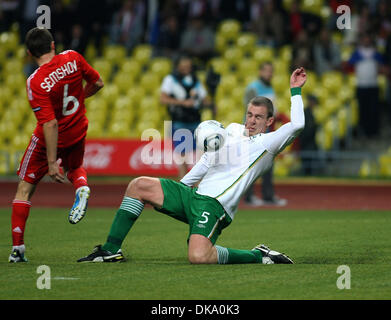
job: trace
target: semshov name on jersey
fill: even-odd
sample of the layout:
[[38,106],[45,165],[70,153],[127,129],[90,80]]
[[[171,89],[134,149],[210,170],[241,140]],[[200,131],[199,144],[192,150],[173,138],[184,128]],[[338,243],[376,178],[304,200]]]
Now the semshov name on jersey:
[[46,92],[50,92],[52,87],[58,82],[66,76],[73,73],[78,70],[77,69],[77,65],[76,60],[71,61],[73,62],[68,62],[62,65],[54,71],[49,74],[48,77],[45,77],[43,82],[40,83],[41,88],[45,90]]

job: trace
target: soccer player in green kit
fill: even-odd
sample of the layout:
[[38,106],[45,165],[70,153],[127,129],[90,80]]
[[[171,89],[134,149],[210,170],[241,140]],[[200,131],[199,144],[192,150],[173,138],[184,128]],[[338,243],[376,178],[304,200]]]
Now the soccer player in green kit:
[[[261,175],[270,169],[276,155],[292,142],[304,127],[304,108],[300,90],[307,80],[304,68],[297,68],[290,77],[291,103],[291,121],[271,133],[264,133],[273,122],[273,104],[268,98],[259,96],[252,99],[248,105],[245,125],[233,123],[226,128],[227,137],[223,146],[217,152],[205,152],[191,170],[178,182],[167,179],[148,177],[139,177],[129,183],[121,205],[114,218],[106,243],[95,247],[92,253],[77,262],[113,262],[125,260],[120,248],[124,239],[144,208],[144,204],[149,203],[157,210],[185,223],[189,224],[188,259],[191,264],[213,264],[258,263],[268,264],[279,263],[290,264],[294,262],[286,255],[270,249],[262,244],[250,250],[242,250],[223,247],[215,244],[222,230],[230,224],[234,218],[241,197],[252,183]],[[234,161],[221,161],[224,154],[239,154]],[[194,187],[198,183],[198,189]]]

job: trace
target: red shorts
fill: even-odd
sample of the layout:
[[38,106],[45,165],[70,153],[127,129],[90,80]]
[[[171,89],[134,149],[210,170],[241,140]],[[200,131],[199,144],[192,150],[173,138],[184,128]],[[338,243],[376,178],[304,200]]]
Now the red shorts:
[[[48,173],[48,167],[45,143],[34,135],[33,134],[30,142],[24,154],[17,172],[20,179],[32,184],[36,184]],[[57,159],[61,159],[61,166],[67,171],[81,167],[83,162],[85,143],[85,137],[75,144],[65,148],[59,148],[57,151]]]

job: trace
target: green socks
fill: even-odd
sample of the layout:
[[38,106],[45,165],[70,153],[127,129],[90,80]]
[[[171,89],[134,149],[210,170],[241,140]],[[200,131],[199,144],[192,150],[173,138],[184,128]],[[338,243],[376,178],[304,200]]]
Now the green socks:
[[[140,200],[125,196],[115,216],[106,242],[101,248],[115,254],[120,249],[123,241],[131,228],[141,213],[144,208],[144,204]],[[216,245],[218,260],[219,264],[261,263],[262,263],[262,253],[257,250],[242,250],[227,248]]]
[[137,199],[125,196],[123,200],[119,209],[116,214],[109,233],[106,243],[102,247],[103,250],[107,250],[112,253],[116,253],[120,248],[124,239],[135,222],[141,213],[144,207],[144,203],[143,203]]
[[214,245],[217,251],[218,261],[219,264],[234,264],[257,263],[262,263],[262,253],[258,250],[242,250],[220,247],[222,246]]

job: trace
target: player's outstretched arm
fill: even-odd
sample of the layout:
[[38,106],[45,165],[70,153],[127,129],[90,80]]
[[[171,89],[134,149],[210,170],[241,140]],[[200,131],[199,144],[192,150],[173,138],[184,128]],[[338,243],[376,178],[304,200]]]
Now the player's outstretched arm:
[[290,80],[291,100],[291,104],[290,121],[282,126],[277,130],[269,134],[268,139],[264,143],[268,151],[274,154],[278,154],[295,139],[304,127],[305,123],[304,111],[304,107],[301,95],[301,89],[304,85],[306,81],[306,73],[304,68],[297,68],[292,74]]
[[102,79],[100,78],[94,83],[87,83],[84,89],[85,98],[87,98],[95,94],[101,89],[104,87],[104,84]]
[[305,70],[303,67],[295,69],[292,74],[290,79],[291,101],[291,114],[290,112],[291,122],[290,120],[291,125],[294,129],[294,135],[297,136],[301,131],[304,127],[305,123],[304,116],[304,108],[302,99],[301,94],[301,89],[304,85],[307,78]]

